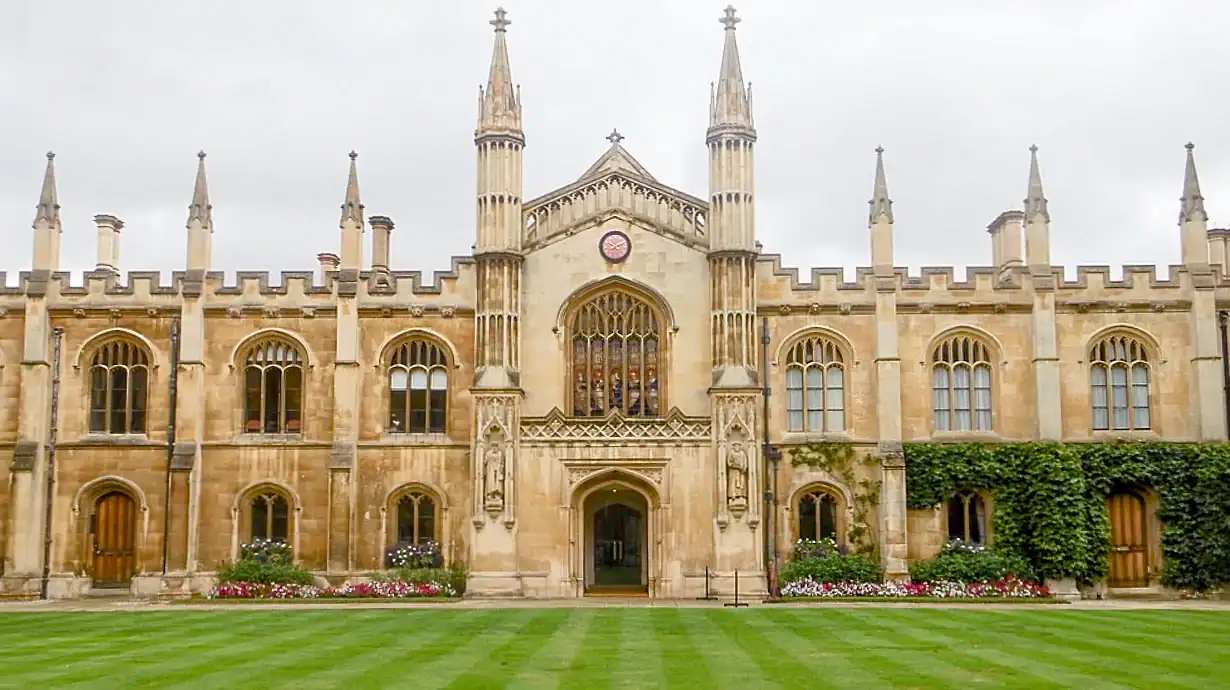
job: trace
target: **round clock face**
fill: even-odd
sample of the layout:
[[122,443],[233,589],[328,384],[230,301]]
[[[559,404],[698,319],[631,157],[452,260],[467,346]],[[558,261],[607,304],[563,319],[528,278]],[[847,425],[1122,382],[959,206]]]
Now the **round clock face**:
[[623,232],[617,231],[610,231],[601,238],[599,245],[599,249],[601,254],[608,262],[617,263],[624,261],[630,253],[631,247],[630,239]]

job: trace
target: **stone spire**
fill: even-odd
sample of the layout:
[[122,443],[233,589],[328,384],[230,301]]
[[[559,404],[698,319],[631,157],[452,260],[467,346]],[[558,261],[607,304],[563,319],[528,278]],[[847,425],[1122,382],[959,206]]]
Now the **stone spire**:
[[1027,196],[1024,202],[1024,212],[1027,219],[1040,213],[1049,221],[1048,203],[1043,191],[1037,154],[1038,148],[1035,144],[1030,146],[1031,158]]
[[501,7],[496,9],[494,19],[489,22],[494,28],[495,36],[493,52],[486,89],[480,87],[479,100],[479,115],[476,137],[490,133],[504,133],[520,136],[522,127],[522,114],[519,87],[514,85],[508,54],[506,39],[507,28],[512,22],[506,19],[506,11]]
[[882,217],[890,224],[894,222],[892,210],[892,202],[889,196],[883,159],[884,148],[877,147],[876,152],[877,156],[876,165],[873,197],[869,203],[871,208],[869,222],[873,224]]
[[719,77],[717,82],[711,86],[711,117],[710,128],[731,127],[753,129],[751,85],[744,82],[735,32],[737,23],[742,20],[736,16],[735,7],[727,5],[724,16],[719,21],[725,26],[725,37]]
[[1194,157],[1194,144],[1189,141],[1186,145],[1186,164],[1179,222],[1184,223],[1192,221],[1208,222],[1208,216],[1205,208],[1204,199],[1201,193]]
[[345,200],[341,207],[342,211],[340,222],[343,226],[348,219],[355,221],[358,225],[362,226],[364,222],[363,213],[364,207],[360,200],[357,171],[357,153],[352,150],[349,154],[350,161],[347,186],[345,193]]
[[360,199],[357,170],[357,160],[358,154],[352,150],[349,154],[350,164],[344,202],[341,206],[341,218],[339,224],[341,235],[340,270],[345,271],[358,271],[362,269],[363,253],[363,237],[365,233],[364,216],[364,207]]
[[34,220],[34,227],[38,227],[39,221],[44,221],[53,226],[58,226],[60,222],[60,207],[57,194],[54,161],[55,156],[54,152],[48,152],[44,179],[37,208],[36,216]]
[[198,165],[193,195],[188,220],[190,225],[195,219],[205,226],[212,226],[212,207],[210,202],[206,177],[205,160],[207,155],[203,150],[198,152]]

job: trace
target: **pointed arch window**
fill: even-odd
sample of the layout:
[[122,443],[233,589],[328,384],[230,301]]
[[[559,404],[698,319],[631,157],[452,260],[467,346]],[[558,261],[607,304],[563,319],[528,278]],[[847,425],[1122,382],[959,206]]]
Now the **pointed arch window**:
[[287,434],[302,433],[304,358],[300,349],[285,338],[271,337],[260,341],[248,350],[244,367],[245,392],[244,401],[244,431],[248,433],[269,434]]
[[278,491],[267,490],[253,496],[249,502],[250,518],[249,543],[259,540],[283,542],[289,542],[290,534],[290,509],[288,499]]
[[1151,374],[1148,350],[1139,339],[1125,334],[1113,334],[1101,339],[1091,347],[1089,358],[1093,430],[1149,430],[1151,426],[1151,413],[1150,400]]
[[832,539],[840,544],[844,541],[841,536],[841,516],[840,503],[833,493],[823,488],[816,487],[805,491],[799,498],[797,504],[797,539],[811,541],[825,539]]
[[570,391],[572,411],[579,417],[602,417],[613,410],[630,416],[653,417],[660,415],[663,403],[662,383],[659,376],[662,356],[662,323],[659,313],[646,301],[624,290],[610,290],[585,301],[573,312],[569,324],[571,347],[569,354]]
[[390,400],[388,429],[390,433],[445,433],[447,425],[448,383],[448,363],[442,349],[434,343],[421,339],[414,339],[403,343],[394,350],[389,363],[389,380]]
[[114,339],[104,343],[95,350],[90,365],[89,429],[92,434],[146,434],[150,356],[145,347],[126,339]]
[[985,501],[978,493],[966,490],[959,493],[949,500],[947,506],[947,522],[949,540],[961,540],[967,543],[980,544],[987,544],[987,511]]
[[933,418],[935,431],[992,431],[992,373],[990,349],[981,339],[960,333],[946,339],[936,346],[932,354]]
[[829,339],[819,336],[810,336],[801,340],[791,348],[788,354],[786,372],[786,393],[788,430],[794,432],[836,432],[845,430],[845,390],[846,386],[844,356],[839,346]]
[[432,496],[422,491],[410,491],[403,495],[397,503],[397,542],[407,544],[420,544],[428,542],[438,542],[436,533],[437,521],[437,513],[436,502]]

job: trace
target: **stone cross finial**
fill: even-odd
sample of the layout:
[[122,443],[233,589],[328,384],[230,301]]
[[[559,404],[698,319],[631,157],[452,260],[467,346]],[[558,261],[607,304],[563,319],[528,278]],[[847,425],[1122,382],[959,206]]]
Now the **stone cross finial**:
[[348,153],[349,157],[352,161],[357,159],[358,155],[356,151],[353,150]]
[[495,11],[495,18],[488,23],[495,27],[495,32],[504,32],[507,26],[511,24],[511,21],[506,19],[506,12],[503,7],[498,7]]
[[728,5],[724,10],[725,14],[720,20],[727,30],[733,31],[737,23],[742,20],[736,16],[736,10],[732,5]]
[[613,145],[619,144],[624,138],[618,131],[617,129],[613,129],[612,132],[605,138]]

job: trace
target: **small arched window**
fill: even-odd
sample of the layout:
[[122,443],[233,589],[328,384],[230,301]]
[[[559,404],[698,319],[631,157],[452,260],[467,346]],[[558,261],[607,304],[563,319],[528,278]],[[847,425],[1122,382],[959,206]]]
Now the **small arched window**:
[[617,410],[628,416],[657,417],[662,407],[662,391],[659,377],[662,327],[659,315],[648,302],[628,292],[612,290],[600,294],[581,304],[572,315],[569,326],[571,345],[569,360],[572,409],[577,417],[600,417]]
[[254,495],[250,501],[250,528],[249,543],[259,539],[268,541],[289,542],[290,536],[290,509],[288,499],[278,491],[266,490]]
[[845,368],[843,355],[839,346],[830,340],[819,336],[810,336],[801,340],[790,349],[787,360],[786,375],[788,430],[794,432],[836,432],[845,430],[844,400],[845,386]]
[[1090,353],[1090,379],[1094,430],[1147,430],[1151,428],[1150,400],[1151,375],[1148,352],[1141,340],[1125,334],[1114,334],[1101,339],[1092,346]]
[[89,429],[91,433],[112,434],[146,434],[150,355],[143,346],[125,339],[114,339],[101,344],[93,354],[90,370],[90,402]]
[[423,339],[414,339],[401,344],[394,351],[389,364],[390,405],[388,429],[390,433],[442,433],[446,432],[448,391],[448,365],[442,349],[433,343]]
[[248,350],[244,367],[245,392],[244,403],[244,431],[248,433],[281,434],[302,433],[304,358],[300,349],[285,338],[271,337],[260,341]]
[[438,542],[436,531],[437,522],[436,503],[430,495],[420,491],[412,491],[403,495],[399,500],[397,506],[397,543],[418,544],[426,542]]
[[947,508],[948,535],[950,540],[959,539],[967,543],[985,544],[987,537],[987,523],[986,504],[978,493],[971,491],[962,491],[948,501]]
[[841,544],[839,520],[838,500],[828,491],[821,489],[812,489],[800,496],[797,507],[798,521],[798,539],[809,540],[832,539]]
[[961,334],[949,337],[936,346],[932,354],[934,431],[992,431],[992,373],[990,349],[984,342],[970,335]]

